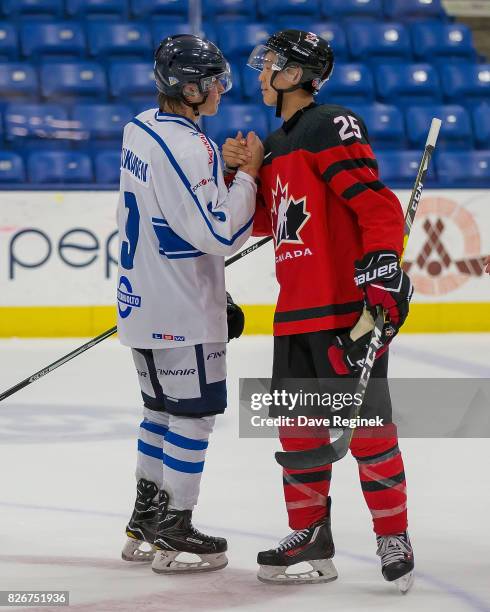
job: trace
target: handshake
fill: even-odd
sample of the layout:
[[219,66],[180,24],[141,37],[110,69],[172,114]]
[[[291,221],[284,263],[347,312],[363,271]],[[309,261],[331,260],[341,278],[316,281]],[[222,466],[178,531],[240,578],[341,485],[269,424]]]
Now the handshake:
[[237,169],[248,174],[253,178],[257,178],[264,156],[264,147],[259,137],[253,132],[249,132],[245,138],[240,130],[235,138],[228,138],[222,148],[222,155],[227,168],[231,170]]

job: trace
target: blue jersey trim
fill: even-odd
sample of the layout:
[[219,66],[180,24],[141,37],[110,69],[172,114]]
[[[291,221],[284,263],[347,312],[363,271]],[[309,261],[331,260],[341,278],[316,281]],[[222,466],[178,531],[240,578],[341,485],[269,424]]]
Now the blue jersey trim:
[[207,449],[208,445],[208,441],[204,440],[198,440],[189,438],[178,434],[171,431],[169,431],[165,439],[165,441],[170,443],[178,447],[183,449],[190,450],[202,451]]
[[168,431],[168,427],[161,425],[145,420],[139,424],[141,428],[158,435],[164,436],[166,435]]
[[172,457],[164,453],[163,460],[163,464],[172,469],[179,472],[190,473],[201,473],[204,468],[204,461],[198,462],[192,462],[179,460]]
[[[158,110],[155,114],[155,119],[160,122],[168,120],[173,120],[174,122],[178,122],[189,127],[191,127],[202,133],[202,131],[198,124],[187,118],[182,115],[177,114],[173,113],[164,113]],[[189,123],[182,123],[187,122]]]
[[217,233],[212,226],[197,197],[192,191],[191,185],[166,144],[161,137],[147,126],[137,119],[136,118],[131,121],[150,135],[160,146],[163,150],[171,164],[186,188],[189,194],[198,208],[209,230],[218,242],[228,246],[233,245],[236,239],[244,233],[250,226],[253,222],[254,216],[252,216],[248,222],[229,239],[225,238]]

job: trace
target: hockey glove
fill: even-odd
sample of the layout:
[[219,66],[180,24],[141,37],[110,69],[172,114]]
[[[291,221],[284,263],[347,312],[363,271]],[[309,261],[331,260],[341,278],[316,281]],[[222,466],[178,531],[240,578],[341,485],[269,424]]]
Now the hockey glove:
[[228,341],[232,340],[231,339],[240,337],[243,332],[245,320],[243,311],[237,304],[236,305],[228,292],[227,293],[227,311],[228,333]]
[[[365,298],[365,305],[374,318],[376,314],[376,307],[381,306],[385,312],[385,321],[381,339],[383,346],[376,352],[377,359],[386,351],[389,344],[396,335],[406,319],[409,309],[409,303],[413,293],[413,286],[408,276],[400,267],[398,255],[393,251],[377,251],[368,254],[360,261],[355,261],[355,272],[354,279],[357,286],[363,289]],[[370,339],[371,331],[353,340],[350,333],[340,334],[335,340],[335,344],[328,349],[329,360],[337,374],[358,374],[362,368]]]

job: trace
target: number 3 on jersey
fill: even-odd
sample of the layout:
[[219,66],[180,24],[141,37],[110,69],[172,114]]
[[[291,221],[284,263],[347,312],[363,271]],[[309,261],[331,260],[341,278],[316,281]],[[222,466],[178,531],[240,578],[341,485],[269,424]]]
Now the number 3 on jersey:
[[124,269],[129,270],[133,269],[134,261],[139,235],[139,231],[140,215],[135,194],[131,192],[124,192],[125,206],[128,210],[128,215],[125,230],[127,240],[122,241],[120,259],[121,265]]
[[347,140],[353,137],[360,139],[362,138],[360,128],[355,117],[348,115],[350,116],[340,116],[335,118],[334,121],[335,124],[341,124],[339,131],[340,136],[343,141]]

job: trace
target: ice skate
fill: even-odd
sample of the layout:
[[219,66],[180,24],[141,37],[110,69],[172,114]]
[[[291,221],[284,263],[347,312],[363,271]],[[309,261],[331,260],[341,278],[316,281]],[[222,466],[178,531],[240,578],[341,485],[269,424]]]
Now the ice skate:
[[395,582],[401,593],[406,594],[410,589],[414,582],[414,556],[408,532],[404,532],[396,535],[381,536],[377,536],[378,549],[376,554],[381,557],[382,573],[385,579],[390,582]]
[[137,495],[134,510],[126,528],[126,532],[128,539],[122,551],[122,558],[127,561],[136,562],[151,562],[155,554],[153,543],[156,531],[158,519],[158,505],[156,499],[158,492],[158,488],[154,483],[144,479],[140,479],[137,484]]
[[[220,570],[225,567],[229,561],[226,556],[227,542],[224,538],[213,537],[202,533],[192,525],[192,510],[168,510],[168,494],[161,490],[159,504],[159,519],[156,537],[154,541],[156,551],[152,566],[152,570],[157,574],[193,573]],[[190,555],[198,558],[194,560],[187,560]]]
[[[281,541],[277,548],[258,553],[257,561],[260,567],[257,576],[260,581],[272,584],[296,584],[329,582],[335,580],[338,576],[337,571],[332,561],[335,551],[331,530],[330,511],[331,501],[328,497],[328,516],[305,529],[294,531]],[[304,562],[310,565],[310,570],[294,572],[294,566]]]

